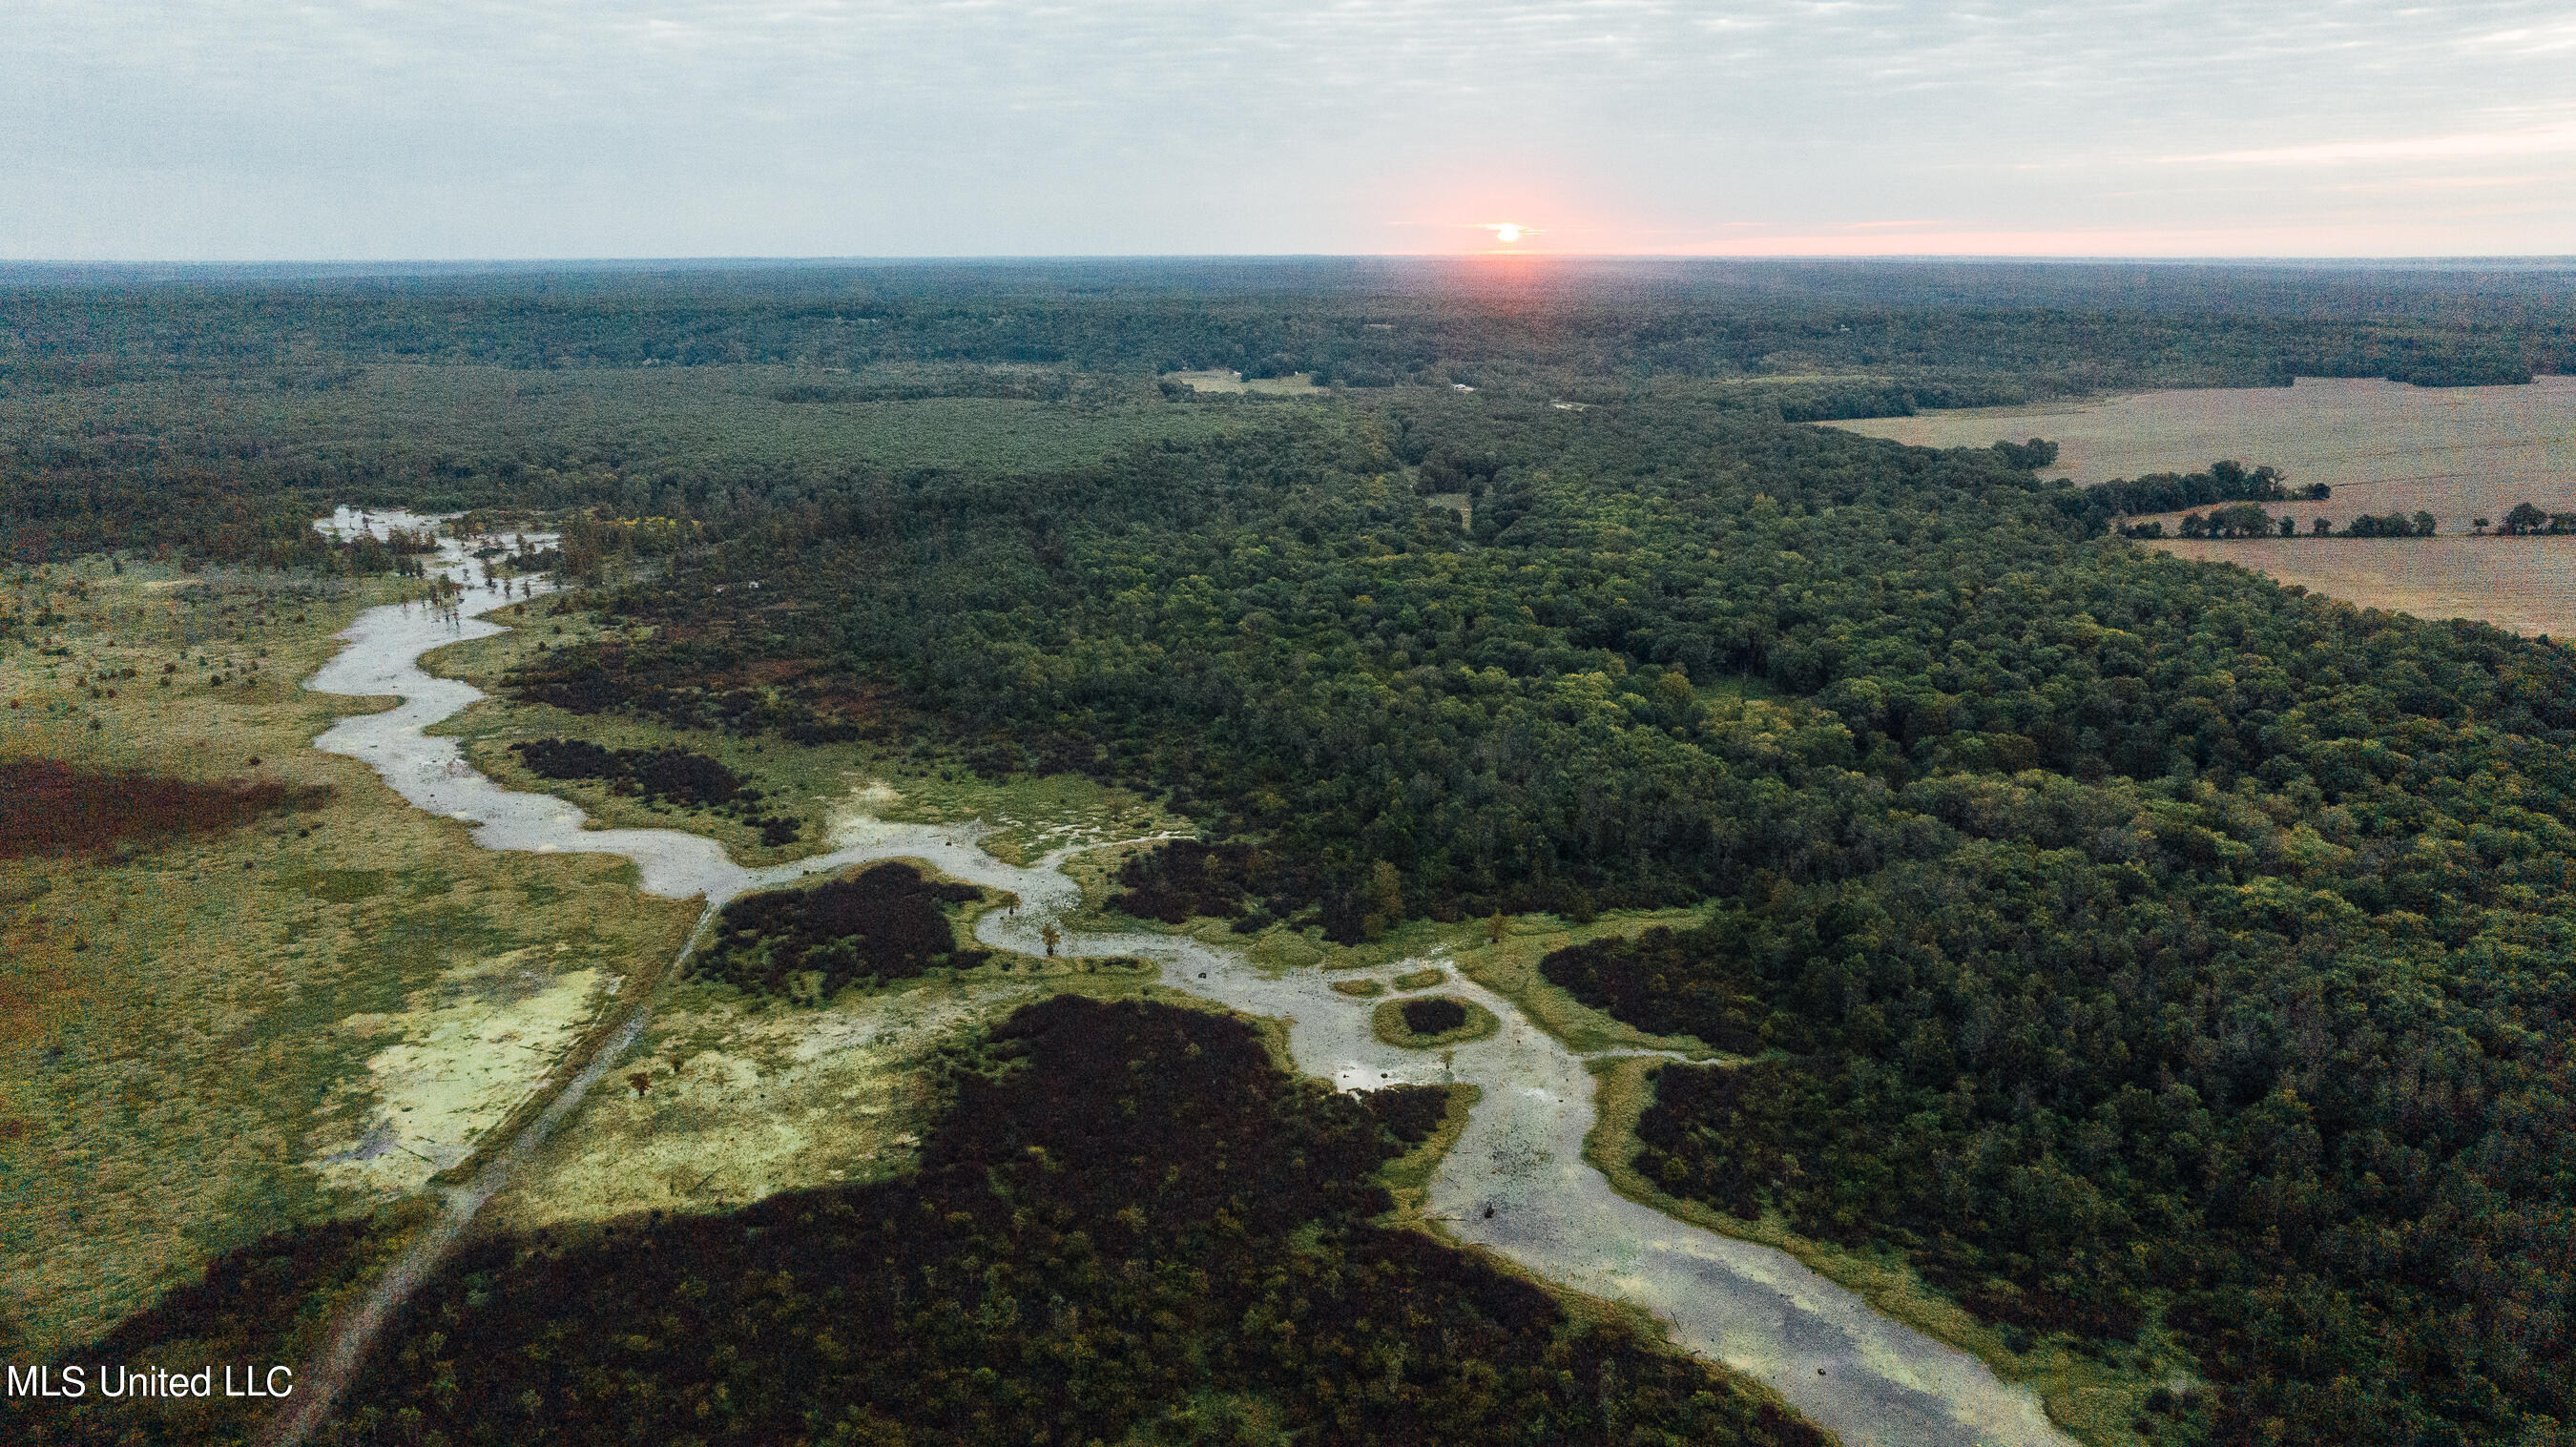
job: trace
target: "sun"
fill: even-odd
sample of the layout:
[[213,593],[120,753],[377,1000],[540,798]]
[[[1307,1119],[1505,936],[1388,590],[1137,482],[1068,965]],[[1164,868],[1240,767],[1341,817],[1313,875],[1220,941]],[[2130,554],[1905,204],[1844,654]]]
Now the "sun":
[[1516,244],[1529,236],[1537,234],[1539,229],[1521,223],[1505,221],[1503,222],[1476,223],[1476,228],[1491,231],[1497,242],[1504,245]]

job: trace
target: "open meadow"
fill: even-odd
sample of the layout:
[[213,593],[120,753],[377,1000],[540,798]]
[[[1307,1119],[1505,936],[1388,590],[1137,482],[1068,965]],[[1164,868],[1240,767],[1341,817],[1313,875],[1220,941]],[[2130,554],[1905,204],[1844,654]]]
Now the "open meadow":
[[223,1253],[270,1232],[373,1209],[417,1189],[539,1085],[602,1004],[659,972],[690,927],[694,905],[638,897],[620,860],[494,854],[467,846],[462,825],[402,806],[365,766],[309,746],[330,721],[377,705],[304,691],[296,684],[334,651],[333,631],[406,585],[93,563],[22,570],[9,583],[21,606],[53,620],[26,645],[0,650],[0,764],[57,769],[128,794],[164,777],[278,800],[277,807],[175,835],[135,827],[91,850],[46,849],[39,820],[18,831],[31,848],[0,861],[0,1296],[0,1328],[39,1352],[95,1334]]

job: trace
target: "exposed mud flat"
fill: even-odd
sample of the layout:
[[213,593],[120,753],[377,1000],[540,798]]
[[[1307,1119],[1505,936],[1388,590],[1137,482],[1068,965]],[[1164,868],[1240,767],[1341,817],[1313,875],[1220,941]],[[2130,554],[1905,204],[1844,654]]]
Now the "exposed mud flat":
[[847,994],[819,1009],[755,1008],[707,989],[664,1011],[574,1123],[491,1204],[492,1219],[520,1230],[557,1222],[599,1220],[649,1209],[705,1211],[740,1205],[786,1190],[880,1178],[908,1167],[917,1138],[923,1054],[959,1028],[1006,1012],[1040,993],[1037,983],[1004,979],[869,995]]
[[359,1121],[352,1137],[332,1144],[309,1163],[328,1184],[378,1198],[417,1190],[433,1175],[464,1160],[480,1138],[541,1086],[614,983],[593,967],[556,973],[543,952],[530,948],[450,972],[403,1012],[350,1016],[335,1028],[365,1037],[392,1041],[367,1059],[367,1078],[344,1085],[340,1109]]

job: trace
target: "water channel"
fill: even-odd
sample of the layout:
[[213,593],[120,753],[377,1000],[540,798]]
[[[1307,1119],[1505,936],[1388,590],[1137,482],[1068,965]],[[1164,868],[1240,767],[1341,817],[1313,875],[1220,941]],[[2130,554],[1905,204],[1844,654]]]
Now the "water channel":
[[[1492,1036],[1429,1053],[1383,1044],[1368,1023],[1376,1003],[1335,993],[1319,969],[1264,969],[1236,952],[1160,933],[1078,931],[1063,924],[1079,907],[1078,887],[1058,869],[1069,849],[1017,868],[981,850],[974,825],[867,824],[831,853],[761,870],[737,866],[714,841],[672,830],[587,829],[582,811],[552,796],[506,791],[466,765],[456,742],[423,732],[482,697],[472,686],[424,673],[417,661],[431,649],[507,631],[479,615],[528,595],[474,577],[468,543],[442,538],[432,572],[466,585],[447,605],[392,605],[368,610],[342,636],[349,645],[306,683],[317,692],[400,697],[394,710],[341,720],[315,746],[367,762],[410,804],[469,824],[482,848],[621,855],[636,863],[644,892],[677,900],[702,895],[709,905],[814,872],[883,859],[919,859],[956,878],[1017,894],[1019,910],[984,914],[977,935],[986,944],[1038,954],[1041,929],[1055,922],[1066,954],[1140,956],[1159,962],[1163,985],[1285,1022],[1298,1067],[1347,1088],[1458,1081],[1482,1087],[1468,1126],[1431,1181],[1426,1210],[1459,1239],[1489,1247],[1550,1281],[1649,1310],[1684,1348],[1760,1379],[1850,1447],[2070,1447],[2027,1389],[2001,1382],[1976,1358],[1894,1322],[1784,1253],[1691,1226],[1619,1196],[1581,1154],[1595,1111],[1587,1062],[1528,1021],[1507,999],[1476,985],[1438,959],[1408,960],[1363,973],[1381,979],[1438,964],[1448,978],[1434,991],[1475,1001],[1503,1022]],[[430,527],[432,518],[342,512],[316,525],[339,534]],[[485,1179],[449,1199],[457,1231],[526,1149],[505,1152]],[[548,1124],[568,1115],[606,1058],[547,1112]]]

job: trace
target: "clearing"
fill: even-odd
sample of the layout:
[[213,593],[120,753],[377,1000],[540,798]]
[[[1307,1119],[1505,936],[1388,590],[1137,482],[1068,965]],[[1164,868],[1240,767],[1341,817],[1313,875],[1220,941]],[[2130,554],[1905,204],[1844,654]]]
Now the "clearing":
[[1157,380],[1189,387],[1198,392],[1215,393],[1298,396],[1328,395],[1329,389],[1315,385],[1311,373],[1300,372],[1284,377],[1246,379],[1237,371],[1212,369],[1164,374]]

